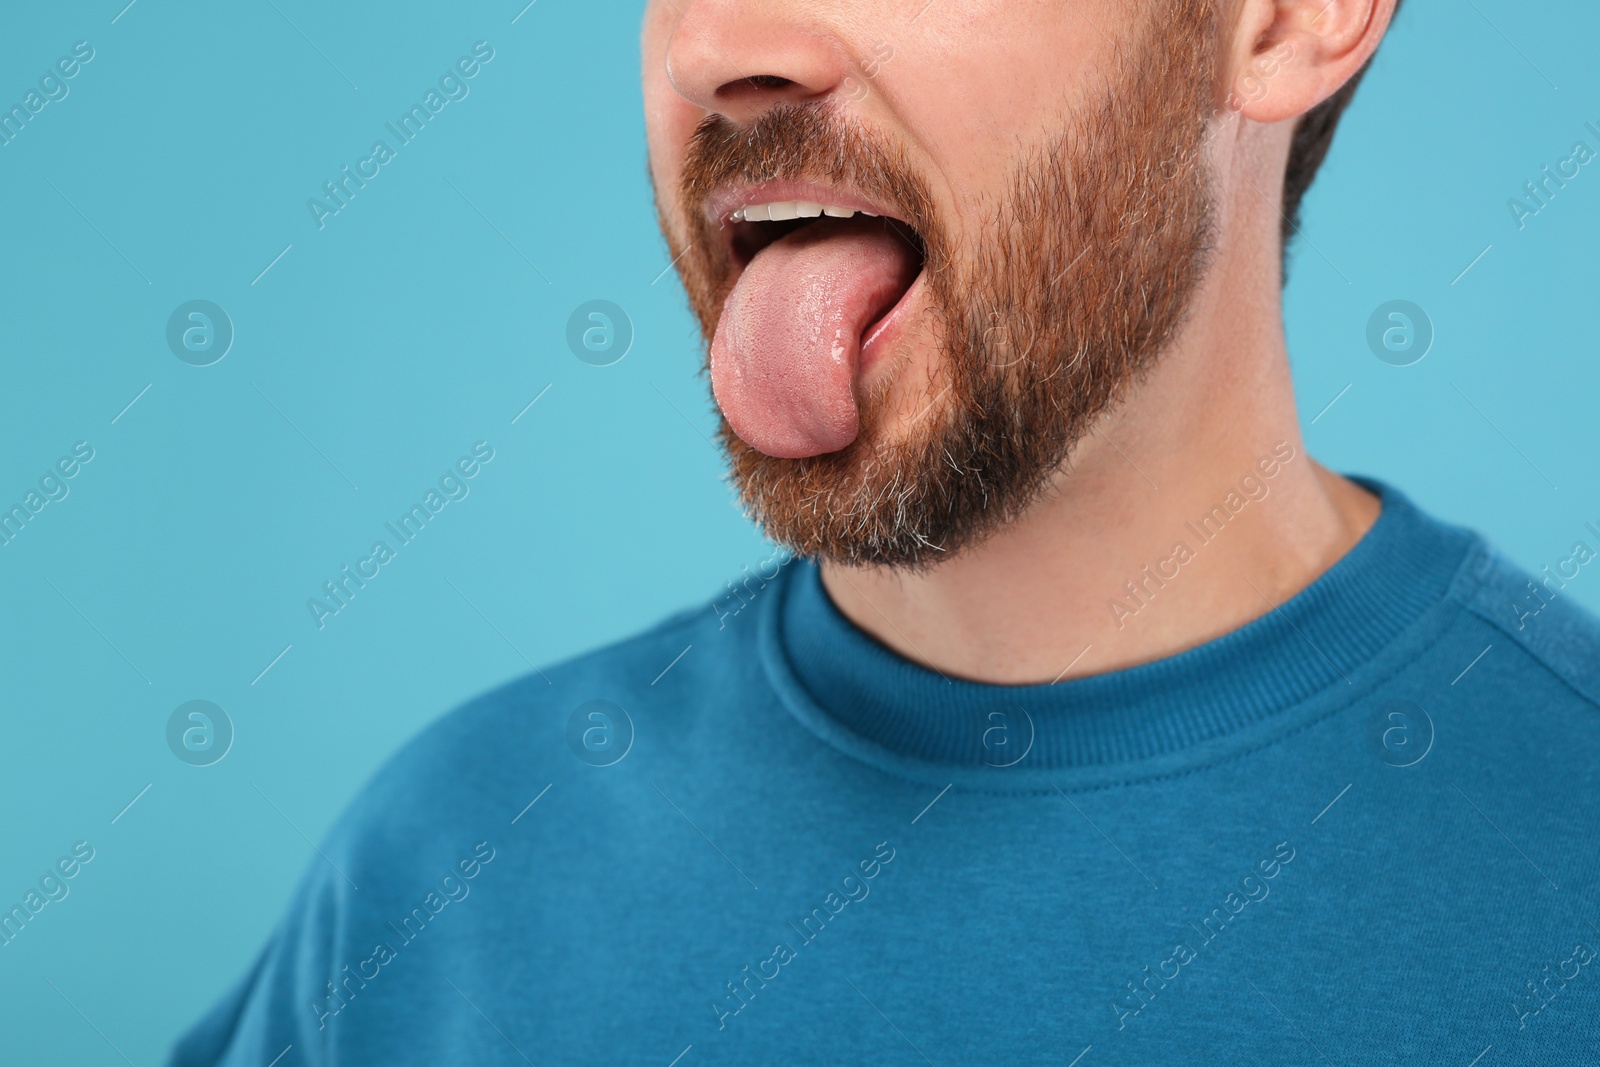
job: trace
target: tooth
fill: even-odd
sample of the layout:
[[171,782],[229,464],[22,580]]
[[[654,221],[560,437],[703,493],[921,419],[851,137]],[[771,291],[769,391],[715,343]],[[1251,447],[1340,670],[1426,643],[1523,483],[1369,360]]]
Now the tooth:
[[796,202],[790,201],[770,203],[767,207],[770,221],[783,221],[798,218],[797,206]]
[[734,211],[730,216],[730,221],[738,222],[745,221],[745,212],[742,208]]
[[822,205],[811,202],[800,201],[795,204],[797,217],[805,218],[810,217],[818,217],[822,215],[823,211]]
[[844,208],[832,206],[824,206],[823,213],[829,217],[842,218],[848,218],[853,217],[856,213],[855,209]]
[[861,214],[871,217],[878,217],[878,213],[862,209]]
[[769,205],[751,205],[743,208],[743,219],[747,222],[767,221],[769,218]]

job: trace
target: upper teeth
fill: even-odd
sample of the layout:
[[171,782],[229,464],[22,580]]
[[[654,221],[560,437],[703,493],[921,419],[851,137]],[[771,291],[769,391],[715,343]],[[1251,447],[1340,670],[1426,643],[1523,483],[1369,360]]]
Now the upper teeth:
[[[734,211],[730,217],[732,221],[752,222],[757,221],[778,221],[823,216],[849,218],[858,213],[856,209],[804,201],[779,201],[761,204],[749,205]],[[875,217],[877,213],[861,209],[860,214]]]

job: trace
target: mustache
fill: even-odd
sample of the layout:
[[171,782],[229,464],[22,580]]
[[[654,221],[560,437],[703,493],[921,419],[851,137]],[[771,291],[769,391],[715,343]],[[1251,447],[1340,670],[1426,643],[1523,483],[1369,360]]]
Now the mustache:
[[696,128],[687,147],[679,185],[679,197],[684,216],[705,231],[717,225],[706,220],[703,209],[708,197],[721,187],[784,179],[820,182],[854,189],[909,224],[932,246],[940,233],[930,189],[902,151],[884,144],[860,123],[846,117],[836,103],[821,101],[803,104],[783,104],[773,107],[748,124],[738,124],[719,114],[708,115]]

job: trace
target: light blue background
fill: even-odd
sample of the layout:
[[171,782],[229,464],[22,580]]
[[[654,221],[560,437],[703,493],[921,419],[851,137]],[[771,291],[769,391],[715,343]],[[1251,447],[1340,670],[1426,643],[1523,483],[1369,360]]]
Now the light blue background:
[[[514,23],[522,2],[309,4],[308,0],[137,0],[99,0],[6,12],[0,37],[0,101],[13,102],[81,38],[97,55],[0,155],[5,241],[0,264],[4,415],[0,422],[0,503],[9,506],[81,438],[97,456],[0,556],[0,647],[5,650],[0,836],[0,905],[11,906],[74,841],[90,840],[97,856],[0,956],[0,1057],[9,1062],[152,1065],[255,955],[319,837],[373,768],[430,718],[477,692],[717,595],[723,579],[767,554],[722,480],[695,332],[654,223],[638,98],[637,4],[538,0]],[[1311,197],[1286,309],[1303,416],[1314,452],[1336,468],[1392,479],[1437,514],[1481,528],[1530,569],[1557,562],[1599,517],[1595,250],[1600,241],[1600,164],[1591,165],[1519,233],[1505,202],[1600,123],[1599,12],[1587,1],[1409,0]],[[470,490],[319,633],[304,604],[479,439],[497,450]],[[480,39],[497,53],[469,88],[320,232],[304,204]],[[179,763],[163,739],[170,711],[195,697],[222,704],[238,728],[233,751],[209,769]],[[1411,368],[1380,363],[1363,339],[1371,310],[1393,297],[1422,304],[1438,330],[1432,353]],[[164,345],[167,315],[193,297],[223,305],[238,331],[231,353],[211,368],[182,364]],[[593,297],[627,308],[637,339],[618,365],[589,367],[565,347],[567,314]],[[1568,591],[1600,607],[1600,568]]]

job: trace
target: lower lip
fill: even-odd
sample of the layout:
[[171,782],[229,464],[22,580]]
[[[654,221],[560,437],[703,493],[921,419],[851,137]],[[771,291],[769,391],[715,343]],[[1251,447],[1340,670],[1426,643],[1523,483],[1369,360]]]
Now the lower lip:
[[857,374],[861,375],[888,356],[903,336],[912,314],[911,308],[920,298],[925,276],[925,268],[916,278],[897,302],[888,312],[870,326],[865,333],[861,346]]

